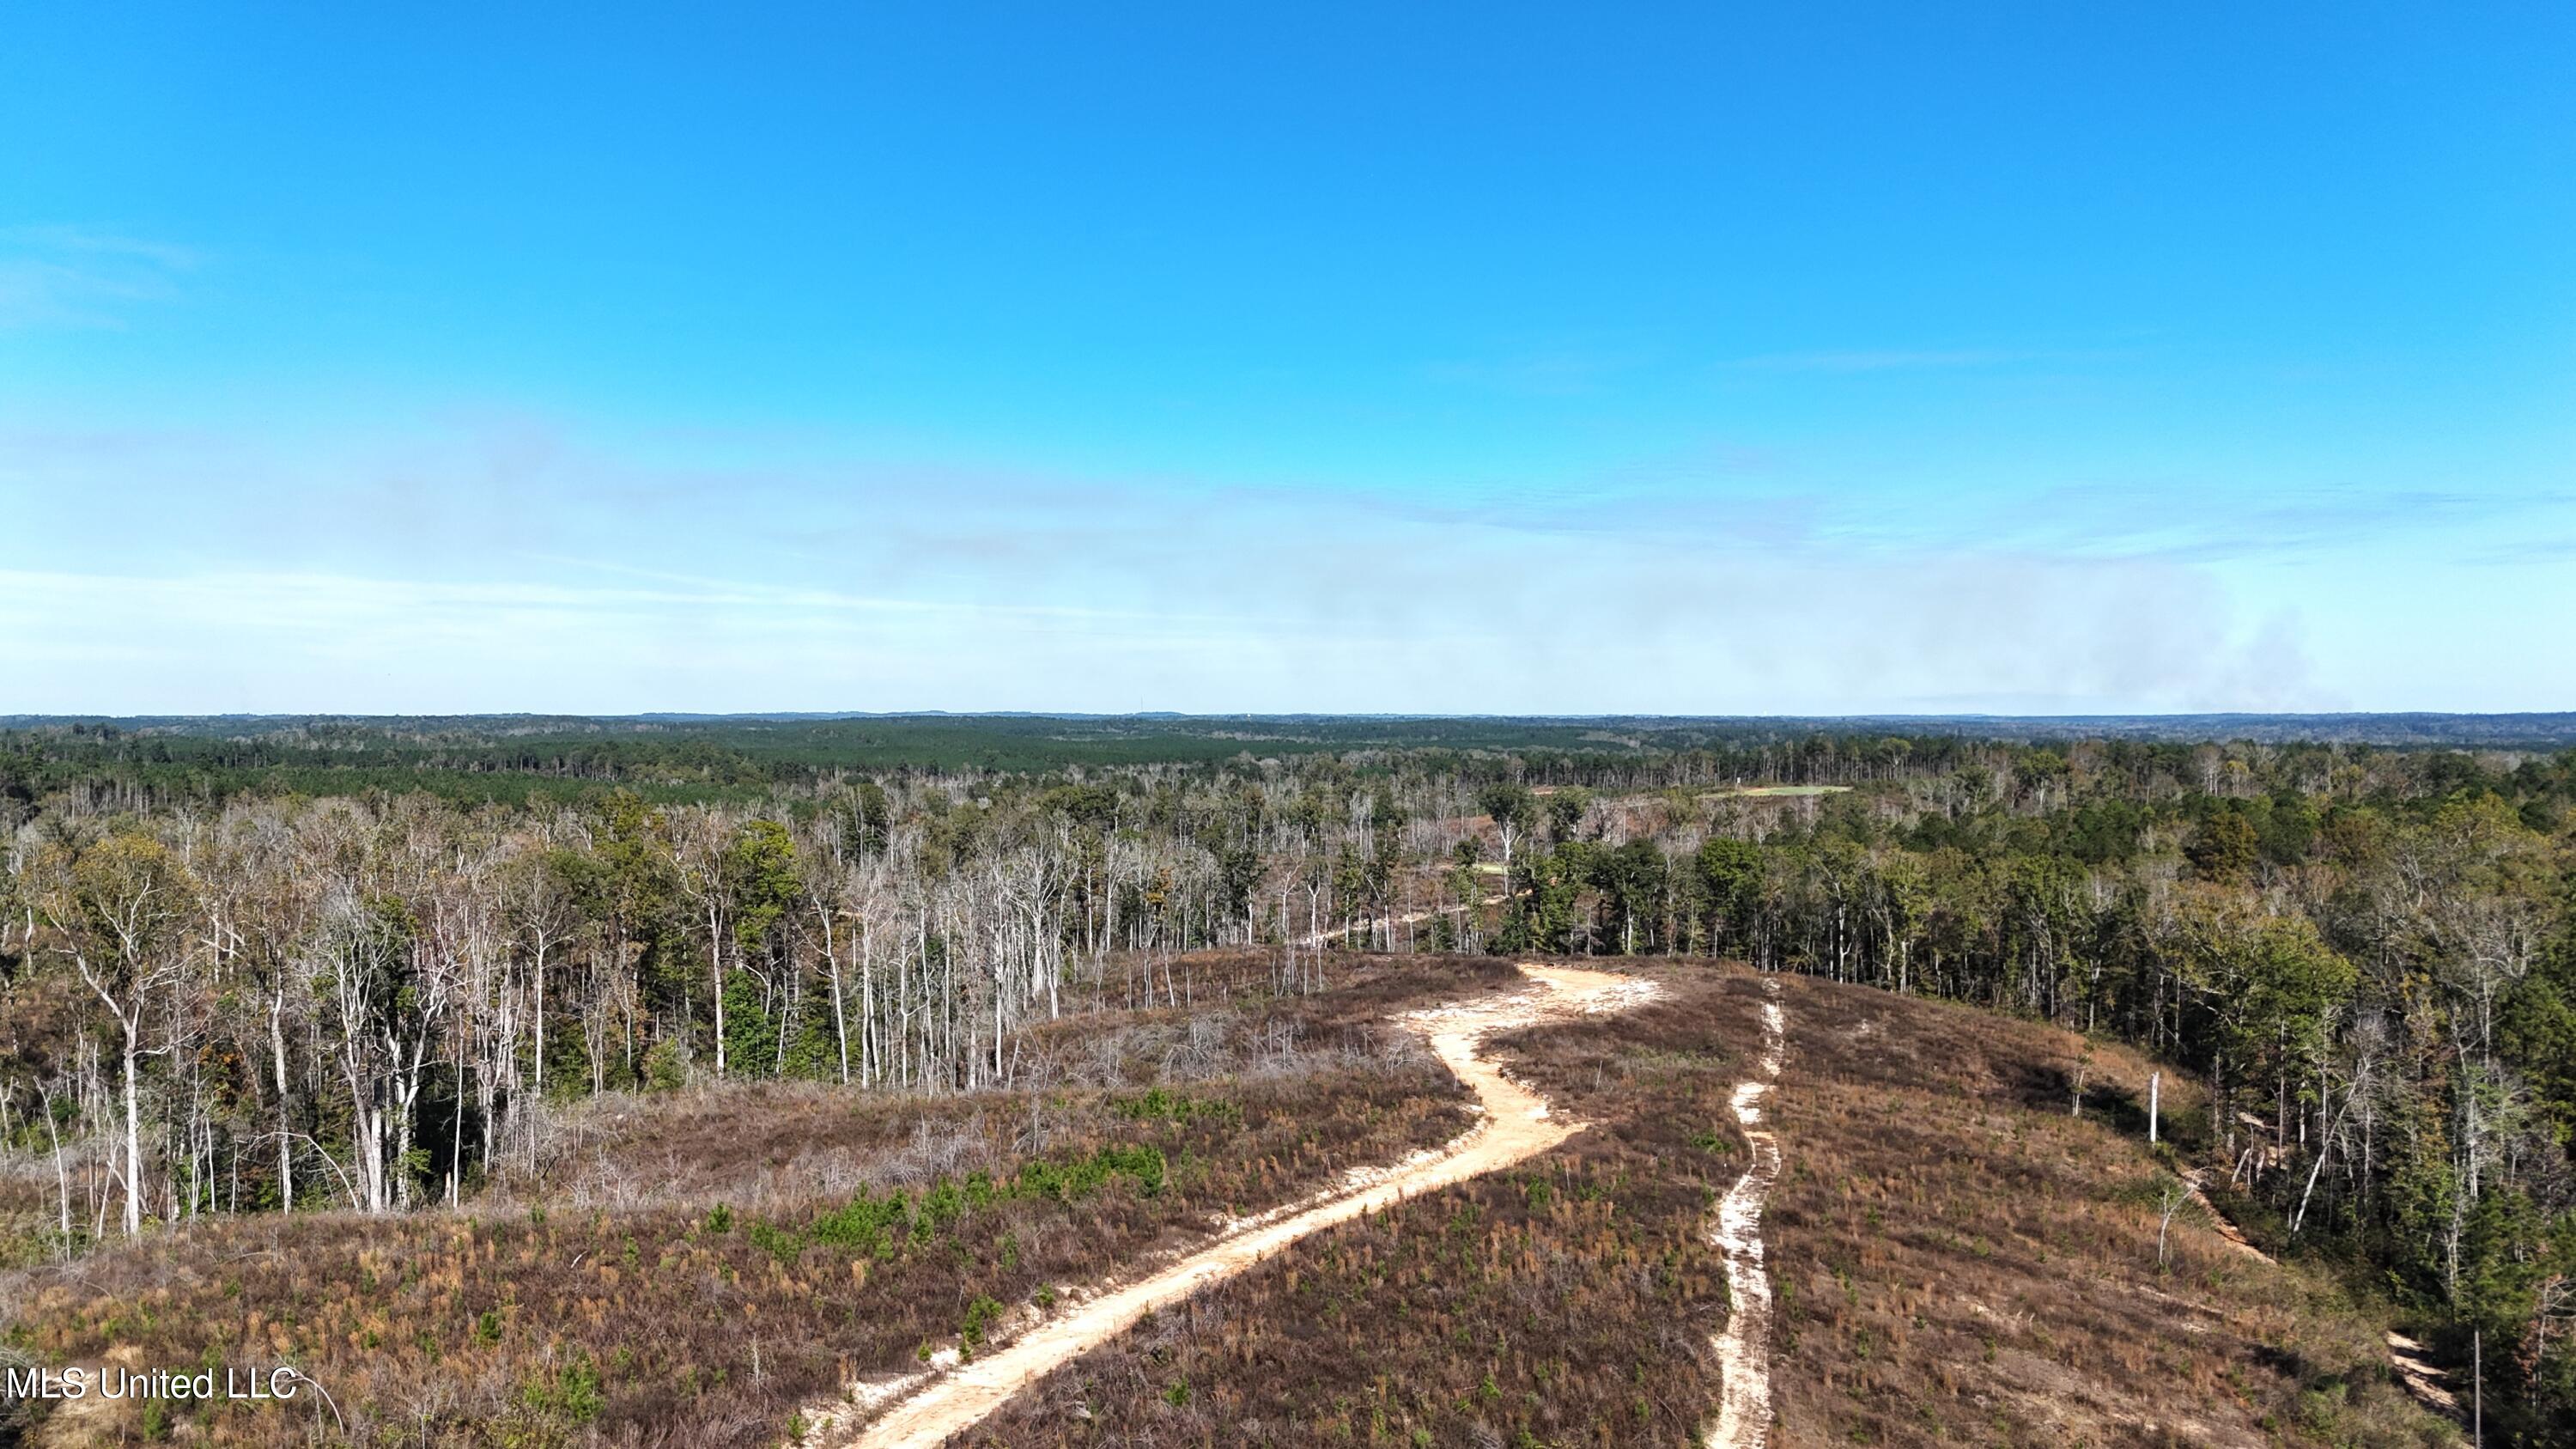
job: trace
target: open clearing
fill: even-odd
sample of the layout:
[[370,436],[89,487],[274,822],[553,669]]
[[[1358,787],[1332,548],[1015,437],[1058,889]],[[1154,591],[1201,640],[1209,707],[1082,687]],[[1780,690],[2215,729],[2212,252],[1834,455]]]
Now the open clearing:
[[[182,1362],[235,1341],[301,1356],[341,1402],[447,1413],[446,1428],[424,1437],[418,1410],[349,1442],[778,1444],[1100,1449],[1122,1444],[1645,1443],[1788,1449],[1814,1444],[2282,1443],[2266,1424],[2315,1425],[2307,1441],[2396,1449],[2457,1442],[2425,1366],[2313,1272],[2260,1258],[2214,1215],[2184,1214],[2160,1262],[2157,1205],[2169,1168],[2143,1144],[2148,1061],[2127,1049],[1992,1013],[1722,963],[1647,962],[1629,976],[1468,956],[1337,961],[1330,992],[1207,1006],[1211,981],[1260,984],[1275,967],[1249,954],[1189,958],[1203,1005],[1068,1021],[1037,1039],[1026,1091],[942,1098],[858,1097],[819,1086],[654,1094],[589,1114],[585,1147],[547,1169],[545,1216],[497,1198],[472,1214],[261,1216],[2,1281],[37,1353],[92,1364],[114,1351]],[[1157,1192],[1114,1181],[1083,1197],[1012,1196],[932,1219],[938,1184],[1151,1146],[1171,1164]],[[816,1215],[908,1187],[912,1208],[881,1250],[822,1242]],[[309,1402],[215,1421],[232,1442],[306,1443],[321,1405]],[[140,1437],[137,1405],[47,1423],[33,1444]],[[2167,1134],[2188,1157],[2202,1099],[2166,1080]],[[587,1424],[545,1395],[600,1375]],[[972,1339],[957,1327],[975,1301],[999,1310]]]
[[982,1421],[1023,1386],[1131,1327],[1146,1313],[1242,1271],[1267,1256],[1313,1233],[1415,1195],[1510,1166],[1562,1143],[1585,1125],[1554,1118],[1546,1101],[1513,1081],[1480,1053],[1487,1037],[1571,1015],[1623,1010],[1660,994],[1653,982],[1579,969],[1524,964],[1536,986],[1503,998],[1417,1012],[1406,1018],[1475,1095],[1484,1119],[1445,1150],[1355,1182],[1282,1220],[1249,1223],[1140,1281],[1103,1294],[1025,1333],[1004,1348],[931,1380],[851,1439],[833,1441],[872,1449],[930,1445]]

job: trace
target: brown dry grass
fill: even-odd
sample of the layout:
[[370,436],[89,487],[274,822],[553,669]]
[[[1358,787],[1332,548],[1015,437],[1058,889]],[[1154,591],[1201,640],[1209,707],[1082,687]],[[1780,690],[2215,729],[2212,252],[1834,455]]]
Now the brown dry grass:
[[[2231,1248],[2191,1209],[2176,1217],[2171,1266],[2156,1261],[2157,1194],[2172,1178],[2142,1142],[2148,1063],[2133,1051],[1981,1011],[1807,980],[1785,980],[1790,1056],[1771,1105],[1788,1158],[1765,1221],[1781,1311],[1774,1374],[1782,1445],[1956,1443],[2060,1445],[2268,1444],[2414,1445],[2455,1442],[2453,1429],[2418,1412],[2392,1380],[2374,1324],[2320,1273],[2259,1263]],[[2198,1093],[2166,1079],[2167,1133],[2196,1131]],[[2081,1069],[2089,1085],[2084,1118],[2071,1116],[2072,1078]]]
[[[147,1365],[296,1363],[330,1389],[360,1443],[756,1445],[778,1441],[798,1404],[832,1393],[852,1374],[912,1369],[925,1351],[958,1348],[979,1320],[1048,1292],[1088,1283],[1204,1233],[1214,1220],[1295,1200],[1349,1165],[1388,1161],[1455,1136],[1468,1125],[1459,1086],[1410,1035],[1377,1026],[1390,1011],[1511,983],[1507,966],[1467,962],[1354,972],[1344,991],[1282,1002],[1245,998],[1217,1011],[1109,1013],[1063,1024],[1031,1046],[1032,1090],[930,1099],[794,1086],[746,1086],[603,1103],[575,1114],[556,1160],[465,1211],[372,1220],[334,1212],[215,1221],[77,1262],[0,1278],[0,1313],[14,1342],[52,1363],[96,1363],[113,1353]],[[324,1412],[309,1399],[295,1406],[163,1406],[167,1428],[225,1443],[301,1443]],[[1118,1170],[1059,1194],[1033,1190],[977,1201],[972,1175],[1010,1184],[1033,1162],[1064,1169],[1149,1160],[1159,1171]],[[907,1198],[881,1243],[816,1241],[824,1213],[898,1192]],[[56,1435],[141,1431],[145,1408],[56,1418]]]
[[1520,1169],[1441,1191],[1318,1235],[1046,1379],[965,1438],[974,1445],[1549,1444],[1687,1443],[1716,1390],[1705,1344],[1723,1316],[1723,1264],[1702,1231],[1710,1207],[1745,1156],[1724,1102],[1746,1059],[1729,1044],[1753,1040],[1753,1001],[1685,977],[1681,996],[1618,1015],[1543,1027],[1497,1039],[1492,1050],[1564,1110],[1598,1125]]
[[[1049,1287],[1097,1282],[1196,1238],[1214,1217],[1292,1200],[1342,1168],[1444,1140],[1464,1125],[1455,1084],[1384,1020],[1407,1008],[1515,984],[1507,965],[1470,958],[1338,964],[1332,994],[1282,1003],[1257,998],[1266,963],[1254,956],[1196,959],[1195,981],[1233,1003],[1212,1013],[1109,1012],[1062,1024],[1030,1046],[1031,1091],[921,1100],[778,1086],[600,1104],[567,1124],[562,1152],[470,1213],[370,1221],[332,1214],[213,1223],[72,1265],[0,1277],[15,1340],[56,1363],[119,1352],[147,1363],[296,1361],[334,1389],[361,1443],[762,1444],[782,1437],[795,1406],[959,1342],[978,1301],[1014,1306]],[[2171,1270],[2155,1262],[2157,1162],[2137,1131],[2147,1065],[2132,1052],[1967,1009],[1785,977],[1789,1059],[1766,1105],[1787,1159],[1764,1222],[1778,1299],[1774,1444],[2440,1444],[2457,1438],[2393,1387],[2371,1323],[2319,1275],[2243,1259],[2185,1212]],[[1537,1028],[1493,1043],[1514,1072],[1592,1128],[1532,1163],[1325,1232],[1054,1374],[966,1438],[977,1445],[1692,1444],[1717,1400],[1710,1337],[1725,1319],[1724,1265],[1706,1237],[1713,1203],[1747,1160],[1726,1099],[1755,1066],[1761,982],[1735,966],[1657,963],[1669,993],[1632,1013]],[[1160,1192],[1121,1174],[1067,1201],[1031,1193],[935,1216],[922,1203],[934,1183],[1152,1146],[1171,1168]],[[883,1250],[785,1238],[858,1194],[909,1193],[902,1229]],[[305,1406],[178,1414],[173,1429],[227,1443],[300,1442],[317,1420]],[[1220,1110],[1122,1113],[1150,1083]],[[2168,1132],[2186,1131],[2193,1093],[2168,1081]],[[2066,1110],[2079,1063],[2091,1086],[2081,1121]],[[131,1407],[89,1423],[132,1430]]]
[[[2155,1262],[2157,1162],[2141,1141],[2147,1064],[2134,1053],[1986,1013],[1801,979],[1783,979],[1790,1057],[1766,1108],[1788,1160],[1764,1222],[1781,1314],[1773,1362],[1777,1444],[2442,1444],[2457,1434],[2414,1408],[2391,1383],[2372,1323],[2319,1274],[2252,1263],[2185,1218],[2169,1272]],[[1746,1159],[1726,1101],[1759,1045],[1757,978],[1733,967],[1678,962],[1651,967],[1672,992],[1634,1015],[1539,1029],[1496,1046],[1568,1113],[1598,1125],[1519,1173],[1456,1187],[1321,1235],[1057,1373],[966,1438],[975,1445],[1696,1444],[1717,1399],[1708,1338],[1724,1320],[1723,1264],[1705,1242],[1711,1205]],[[2193,1090],[2167,1080],[2167,1135],[2189,1135]],[[2088,1079],[2085,1117],[2069,1115],[2073,1072]]]

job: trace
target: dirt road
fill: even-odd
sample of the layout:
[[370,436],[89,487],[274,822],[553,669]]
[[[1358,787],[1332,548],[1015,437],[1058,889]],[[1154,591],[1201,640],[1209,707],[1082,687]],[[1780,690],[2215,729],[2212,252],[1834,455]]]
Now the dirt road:
[[[1142,1315],[1233,1275],[1310,1234],[1408,1197],[1512,1165],[1558,1144],[1585,1125],[1553,1118],[1544,1099],[1513,1081],[1479,1053],[1487,1036],[1573,1015],[1626,1009],[1659,993],[1655,983],[1605,973],[1525,964],[1520,968],[1535,984],[1508,996],[1415,1013],[1402,1020],[1426,1035],[1432,1048],[1477,1097],[1484,1120],[1442,1151],[1348,1183],[1298,1208],[1242,1224],[1210,1245],[1134,1283],[1119,1286],[1031,1328],[1009,1343],[926,1382],[853,1437],[827,1440],[869,1449],[932,1445],[979,1422],[1034,1380],[1132,1326]],[[847,1405],[821,1411],[836,1419]]]
[[[1782,1167],[1777,1135],[1761,1126],[1759,1103],[1781,1071],[1785,1021],[1777,999],[1763,1002],[1764,1051],[1760,1079],[1738,1083],[1731,1104],[1752,1151],[1752,1164],[1720,1203],[1712,1240],[1725,1256],[1730,1294],[1730,1316],[1714,1343],[1722,1374],[1720,1415],[1703,1442],[1710,1449],[1763,1449],[1773,1417],[1768,1366],[1771,1342],[1772,1298],[1759,1228],[1763,1204]],[[1778,981],[1766,980],[1766,989],[1776,998]]]

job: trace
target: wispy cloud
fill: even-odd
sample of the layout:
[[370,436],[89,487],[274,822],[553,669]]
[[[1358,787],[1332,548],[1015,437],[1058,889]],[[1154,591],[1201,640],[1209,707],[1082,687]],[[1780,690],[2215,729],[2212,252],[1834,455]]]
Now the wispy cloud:
[[96,228],[56,224],[0,228],[0,243],[46,249],[56,252],[137,259],[169,271],[191,271],[202,263],[202,255],[195,249],[159,241],[138,238]]
[[[2315,697],[2293,632],[2271,641],[2245,634],[2220,589],[2156,567],[2075,570],[2037,559],[1953,559],[1852,574],[1827,592],[1807,567],[1773,562],[1692,578],[1684,556],[1603,549],[1474,548],[1406,574],[1417,538],[1356,557],[1320,554],[1310,569],[1246,559],[1236,587],[1184,610],[1092,605],[1081,587],[1018,588],[994,578],[984,599],[854,593],[711,578],[684,585],[585,579],[572,567],[496,583],[239,570],[170,576],[0,571],[0,657],[17,708],[130,711],[307,708],[624,710],[669,707],[1803,711],[1862,709],[1941,692],[2019,698],[2038,692],[2167,708],[2307,702]],[[1241,540],[1192,537],[1193,546],[1241,551]]]
[[2427,559],[2450,557],[2462,562],[2498,556],[2493,539],[2576,523],[2576,494],[2554,491],[2453,488],[2370,488],[2311,484],[2262,488],[2197,481],[2072,485],[1992,499],[1960,514],[1978,536],[2014,547],[2073,556],[2152,558],[2187,563],[2250,559],[2285,561],[2323,557],[2396,539],[2412,540]]
[[424,432],[283,454],[240,443],[0,431],[0,488],[26,547],[0,583],[0,676],[22,708],[1181,708],[1830,712],[2057,698],[2068,708],[2260,708],[2391,702],[2363,676],[2320,669],[2319,630],[2343,651],[2375,626],[2340,605],[2306,609],[2280,562],[2396,538],[2436,515],[2487,537],[2498,501],[2434,490],[2377,499],[2094,486],[1919,501],[1900,510],[1774,459],[1732,451],[1449,499],[896,462],[729,445],[683,459],[667,446],[616,447],[519,421],[491,432]]
[[[2019,698],[2040,692],[2154,708],[2312,699],[2295,625],[2268,643],[2217,579],[2173,561],[2074,560],[1992,547],[1890,548],[1840,531],[1824,498],[1751,497],[1684,514],[1640,498],[1604,517],[1600,497],[1535,495],[1481,516],[1394,499],[1203,487],[848,463],[813,468],[636,466],[595,448],[520,439],[324,469],[321,480],[236,461],[284,479],[256,520],[162,496],[143,506],[123,465],[92,489],[26,488],[38,567],[0,573],[0,672],[23,709],[1185,708],[1811,712],[1863,709],[1944,692]],[[391,499],[370,480],[392,472],[413,490]],[[86,558],[79,540],[109,536],[118,550]],[[73,455],[95,470],[101,445],[83,438]]]
[[1482,359],[1437,361],[1423,366],[1421,376],[1429,382],[1531,398],[1568,398],[1590,396],[1606,391],[1622,376],[1646,365],[1652,359],[1643,352],[1571,348],[1518,353]]
[[2063,358],[2071,354],[1993,348],[1957,348],[1953,349],[1869,349],[1805,351],[1762,354],[1730,359],[1727,365],[1742,369],[1788,372],[1855,373],[1908,370],[1982,368],[2049,358]]
[[192,249],[98,229],[63,225],[27,225],[0,229],[0,328],[68,327],[75,328],[120,327],[134,305],[166,301],[178,296],[178,277],[199,267],[202,257]]

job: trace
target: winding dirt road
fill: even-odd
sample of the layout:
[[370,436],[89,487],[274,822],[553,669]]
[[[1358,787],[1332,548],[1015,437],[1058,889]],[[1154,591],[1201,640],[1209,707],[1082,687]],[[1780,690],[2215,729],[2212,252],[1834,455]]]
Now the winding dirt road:
[[[853,1436],[827,1439],[864,1449],[930,1446],[983,1420],[1023,1387],[1132,1326],[1142,1315],[1234,1275],[1308,1235],[1410,1196],[1513,1165],[1563,1142],[1585,1125],[1553,1118],[1545,1100],[1511,1080],[1479,1052],[1486,1038],[1566,1016],[1627,1009],[1660,993],[1654,982],[1579,969],[1522,964],[1533,985],[1512,995],[1413,1013],[1402,1020],[1427,1036],[1430,1046],[1476,1096],[1484,1120],[1442,1150],[1350,1181],[1303,1204],[1242,1223],[1210,1245],[1135,1282],[1106,1291],[978,1358],[927,1381]],[[846,1403],[822,1412],[835,1420],[848,1411]]]
[[[1742,1082],[1735,1089],[1731,1105],[1752,1151],[1752,1164],[1721,1201],[1712,1240],[1725,1256],[1730,1294],[1729,1320],[1714,1342],[1722,1373],[1720,1415],[1704,1439],[1705,1449],[1763,1449],[1773,1418],[1769,1370],[1773,1297],[1765,1265],[1760,1223],[1764,1202],[1782,1167],[1777,1135],[1761,1126],[1760,1103],[1781,1071],[1785,1029],[1784,1014],[1776,999],[1763,1002],[1764,1053],[1761,1079]],[[1764,982],[1772,997],[1779,995],[1775,979]]]

